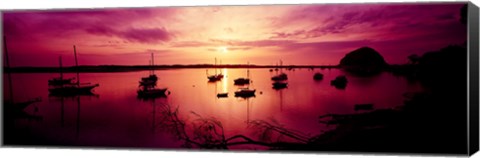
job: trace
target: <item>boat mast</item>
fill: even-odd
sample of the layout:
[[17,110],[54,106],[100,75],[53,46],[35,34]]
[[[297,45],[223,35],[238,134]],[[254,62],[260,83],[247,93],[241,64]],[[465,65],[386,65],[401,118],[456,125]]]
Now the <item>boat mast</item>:
[[[14,101],[13,100],[14,96],[13,98],[13,88],[11,76],[10,72],[7,73],[9,83],[10,99],[11,103],[13,104]],[[10,67],[9,59],[7,47],[6,36],[3,36],[4,47],[4,51],[6,56],[6,60],[7,68],[10,69]],[[10,71],[12,70],[8,70]]]
[[74,50],[75,61],[77,73],[76,76],[77,74],[77,86],[81,85],[80,84],[80,81],[78,67],[78,63],[76,51],[76,46],[75,45],[73,46]]
[[215,66],[214,64],[215,70],[215,77],[217,74],[217,66],[216,68],[217,63],[217,59],[215,57]]

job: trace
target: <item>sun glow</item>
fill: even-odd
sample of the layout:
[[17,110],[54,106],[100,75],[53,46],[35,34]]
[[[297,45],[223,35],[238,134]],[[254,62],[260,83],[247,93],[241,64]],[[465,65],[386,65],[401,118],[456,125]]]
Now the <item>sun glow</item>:
[[225,46],[221,46],[223,47],[219,47],[218,50],[219,52],[226,53],[228,52],[228,48]]

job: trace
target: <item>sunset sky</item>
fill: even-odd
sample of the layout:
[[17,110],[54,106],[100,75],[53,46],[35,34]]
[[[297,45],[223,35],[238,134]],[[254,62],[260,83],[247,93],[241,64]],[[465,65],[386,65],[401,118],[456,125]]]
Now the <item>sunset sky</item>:
[[347,4],[236,6],[135,8],[99,9],[65,10],[6,11],[2,12],[2,28],[8,42],[8,47],[12,66],[58,66],[58,56],[62,56],[67,67],[74,64],[73,45],[76,45],[80,65],[141,65],[148,64],[151,53],[155,53],[155,64],[190,64],[213,63],[215,56],[225,64],[244,64],[248,61],[256,65],[273,64],[281,60],[287,65],[294,64],[299,65],[308,64],[318,65],[337,64],[345,54],[360,47],[367,46],[374,48],[391,64],[407,63],[407,56],[411,54],[421,54],[427,51],[433,51],[451,44],[462,44],[467,40],[466,26],[460,22],[460,10],[464,3],[433,3],[418,4]]

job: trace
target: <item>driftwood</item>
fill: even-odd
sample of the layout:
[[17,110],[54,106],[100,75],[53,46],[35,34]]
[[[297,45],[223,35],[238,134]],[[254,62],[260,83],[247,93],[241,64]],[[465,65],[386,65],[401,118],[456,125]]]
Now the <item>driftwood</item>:
[[[258,120],[247,122],[250,128],[254,128],[261,131],[260,140],[253,139],[244,135],[236,135],[228,137],[224,134],[224,129],[221,123],[213,117],[204,117],[194,112],[190,113],[196,117],[194,121],[188,122],[180,118],[178,108],[173,109],[168,105],[163,105],[160,111],[161,117],[156,127],[173,134],[178,140],[182,140],[184,142],[183,147],[192,148],[194,147],[210,149],[227,149],[231,146],[240,145],[257,145],[274,148],[279,148],[303,145],[309,142],[310,137],[307,136],[297,131],[291,130],[281,127],[273,125],[265,121]],[[282,137],[288,137],[296,142],[287,142],[279,140]],[[277,140],[267,139],[274,135],[275,132],[279,136]]]
[[341,136],[357,131],[376,128],[382,128],[393,122],[401,120],[401,111],[392,109],[381,109],[369,112],[350,114],[328,114],[319,116],[320,123],[331,125],[336,125],[337,127],[331,130],[319,134],[311,135],[305,134],[301,132],[286,128],[279,124],[274,120],[270,122],[262,120],[255,120],[247,122],[248,128],[253,129],[258,138],[252,138],[241,134],[230,136],[226,136],[222,123],[213,117],[204,117],[194,112],[189,113],[194,116],[194,120],[188,121],[180,117],[178,107],[172,108],[168,105],[162,105],[160,112],[160,119],[157,118],[156,128],[161,129],[166,132],[173,134],[175,138],[183,142],[182,147],[191,148],[218,149],[228,149],[233,146],[244,145],[256,145],[266,147],[270,149],[303,149],[307,150],[311,149],[316,150],[327,147]]

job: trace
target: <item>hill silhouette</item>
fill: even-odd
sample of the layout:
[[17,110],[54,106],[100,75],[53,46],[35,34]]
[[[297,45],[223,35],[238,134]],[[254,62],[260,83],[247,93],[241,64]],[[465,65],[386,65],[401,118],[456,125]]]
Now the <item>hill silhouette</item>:
[[358,49],[357,49],[347,54],[341,59],[340,63],[340,67],[349,72],[353,74],[359,75],[362,76],[368,76],[377,74],[383,70],[388,64],[386,63],[384,59],[377,51],[372,48],[368,47],[363,47]]

